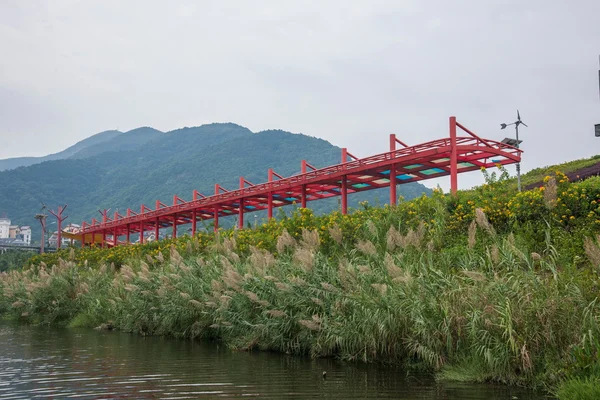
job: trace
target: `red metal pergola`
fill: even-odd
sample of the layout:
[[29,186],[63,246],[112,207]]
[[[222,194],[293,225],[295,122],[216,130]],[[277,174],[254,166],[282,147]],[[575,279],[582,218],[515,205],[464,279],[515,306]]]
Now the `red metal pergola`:
[[[109,245],[130,244],[130,233],[140,233],[140,243],[144,242],[144,232],[153,232],[157,240],[160,228],[172,227],[173,237],[177,236],[177,226],[191,224],[192,235],[196,233],[197,221],[214,219],[214,231],[218,230],[219,218],[238,214],[238,228],[243,228],[245,212],[267,210],[269,219],[273,217],[273,209],[294,203],[306,207],[307,202],[341,195],[341,212],[347,214],[347,194],[385,187],[390,187],[390,204],[395,205],[397,200],[396,185],[450,175],[452,194],[457,192],[457,173],[520,162],[522,150],[493,140],[481,138],[456,121],[456,117],[450,117],[449,124],[450,136],[410,147],[391,134],[388,152],[360,159],[342,149],[341,163],[323,168],[316,168],[302,159],[300,174],[285,178],[269,168],[267,183],[254,184],[240,176],[238,190],[228,190],[215,183],[214,195],[206,196],[194,190],[191,201],[186,201],[175,195],[171,206],[157,200],[154,209],[142,204],[138,212],[128,209],[125,216],[115,212],[111,219],[105,209],[102,213],[102,221],[92,219],[91,223],[83,222],[81,229],[82,245],[97,242],[100,237],[102,246]],[[468,135],[457,137],[457,128]],[[107,240],[107,235],[112,235],[112,240]]]

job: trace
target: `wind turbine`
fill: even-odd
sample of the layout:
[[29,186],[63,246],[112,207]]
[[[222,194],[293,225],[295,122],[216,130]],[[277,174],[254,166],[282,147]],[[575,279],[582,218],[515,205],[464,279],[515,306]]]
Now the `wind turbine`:
[[[503,123],[501,125],[501,131],[509,126],[514,125],[516,133],[516,140],[508,138],[504,139],[503,142],[516,147],[519,148],[519,145],[522,141],[519,140],[519,126],[522,125],[528,128],[528,125],[524,123],[521,119],[520,114],[517,108],[517,121],[509,124]],[[520,168],[520,162],[516,164],[517,176],[518,190],[520,193],[521,189]]]

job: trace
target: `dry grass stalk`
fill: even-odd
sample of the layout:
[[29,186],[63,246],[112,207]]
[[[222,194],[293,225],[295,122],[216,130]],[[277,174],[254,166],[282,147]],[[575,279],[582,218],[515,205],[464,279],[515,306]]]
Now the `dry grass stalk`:
[[219,298],[219,300],[221,307],[225,308],[228,307],[229,304],[232,298],[231,296],[225,295],[221,295]]
[[280,254],[284,253],[287,248],[294,248],[296,244],[295,240],[289,233],[285,228],[284,230],[280,236],[278,237],[276,247],[278,253]]
[[461,273],[469,278],[474,281],[481,282],[486,281],[486,276],[482,273],[477,271],[463,270],[462,269]]
[[290,278],[290,283],[291,283],[297,286],[306,286],[306,281],[303,279],[299,277],[295,277]]
[[224,291],[224,287],[222,282],[218,281],[213,279],[211,282],[211,288],[213,292],[213,294],[217,293],[219,294],[223,292]]
[[531,255],[532,260],[535,261],[540,261],[542,259],[541,255],[535,252],[532,252]]
[[319,248],[320,242],[319,234],[317,230],[309,230],[305,228],[302,228],[302,232],[301,247],[306,249],[315,251]]
[[366,255],[372,256],[377,254],[377,250],[375,246],[371,241],[367,240],[365,241],[361,240],[357,243],[356,248],[357,250]]
[[306,272],[310,272],[313,268],[314,264],[315,255],[313,251],[302,247],[295,249],[294,255],[294,259],[299,266]]
[[341,229],[337,223],[331,227],[330,226],[328,230],[331,237],[337,244],[341,244],[343,239],[343,233]]
[[264,275],[265,271],[274,265],[276,261],[274,256],[267,250],[259,249],[253,246],[250,246],[251,255],[249,256],[250,263],[254,270],[260,275]]
[[186,252],[187,254],[191,254],[193,251],[192,245],[191,242],[187,242],[186,247]]
[[494,264],[498,264],[500,261],[500,252],[499,248],[497,244],[493,244],[491,248],[490,256],[492,261]]
[[396,230],[394,226],[390,226],[390,227],[386,235],[386,240],[387,250],[390,251],[396,250],[394,249],[401,244],[402,240],[402,235]]
[[203,257],[199,256],[201,257],[197,257],[196,260],[197,265],[201,267],[205,267],[207,264]]
[[188,293],[182,292],[179,293],[181,297],[187,300],[191,299],[191,297]]
[[69,252],[69,260],[74,260],[75,258],[75,252],[74,248],[71,248]]
[[375,225],[372,220],[368,220],[366,225],[369,232],[372,237],[376,237],[377,235],[377,229]]
[[183,263],[183,259],[176,249],[175,245],[171,245],[170,250],[170,258],[171,264],[175,266],[179,266]]
[[234,252],[237,247],[237,243],[235,237],[230,237],[232,238],[224,238],[223,241],[223,247],[226,251],[230,252]]
[[121,275],[124,282],[130,282],[134,277],[135,279],[136,275],[130,266],[124,264],[121,268]]
[[156,258],[160,264],[164,263],[164,257],[162,253],[163,252],[159,252],[156,257]]
[[190,304],[198,308],[202,308],[203,306],[201,302],[197,300],[193,299],[191,299],[190,301],[189,299],[189,304]]
[[276,285],[277,289],[285,292],[291,292],[292,290],[292,289],[288,284],[281,282],[275,282],[275,287]]
[[243,282],[243,278],[238,272],[233,269],[233,267],[229,267],[224,271],[223,282],[230,288],[238,292],[240,291],[240,286]]
[[150,274],[149,266],[143,261],[141,261],[140,264],[140,274],[142,275],[149,276]]
[[369,273],[371,272],[371,268],[369,266],[363,265],[361,265],[357,267],[360,273],[365,274]]
[[320,324],[312,320],[299,320],[298,323],[304,327],[310,330],[314,331],[318,331],[321,329]]
[[485,213],[482,208],[477,208],[475,211],[475,220],[478,226],[484,230],[489,234],[494,237],[496,233],[493,227],[488,220],[488,219]]
[[341,261],[338,267],[338,274],[341,284],[344,289],[349,290],[356,287],[356,280],[354,274],[349,271],[348,267],[344,265]]
[[435,251],[435,245],[433,241],[434,240],[430,240],[427,244],[426,249],[427,247],[427,251],[431,253]]
[[255,293],[250,291],[247,291],[243,294],[245,294],[247,298],[253,302],[257,303],[260,299],[259,298]]
[[[600,248],[598,244],[594,242],[591,238],[585,236],[584,241],[584,249],[586,254],[592,265],[596,267],[600,267]],[[600,235],[598,235],[596,239],[599,244],[600,242]]]
[[407,284],[411,283],[413,279],[412,275],[407,271],[402,271],[402,274],[393,278],[392,281],[396,283],[400,283]]
[[323,289],[330,292],[337,292],[337,288],[329,283],[325,282],[321,282],[320,284]]
[[384,264],[387,270],[390,277],[393,278],[399,277],[403,275],[403,273],[402,269],[395,265],[395,263],[392,256],[388,253],[387,252],[384,258]]
[[555,177],[551,177],[545,184],[543,198],[544,196],[544,203],[547,208],[550,209],[554,208],[556,206],[557,196],[557,190],[558,190],[556,181]]
[[125,290],[129,292],[139,291],[139,287],[133,284],[126,284],[124,287]]
[[371,284],[371,287],[375,289],[383,296],[387,293],[388,286],[385,284],[379,284],[373,283],[375,284]]
[[468,231],[468,247],[469,249],[473,249],[476,243],[477,224],[475,220],[473,220],[469,226]]
[[280,318],[287,317],[287,314],[284,312],[280,310],[268,310],[267,313],[268,315],[276,318]]
[[324,305],[323,301],[318,298],[314,297],[313,298],[312,296],[311,301],[317,305],[322,306]]

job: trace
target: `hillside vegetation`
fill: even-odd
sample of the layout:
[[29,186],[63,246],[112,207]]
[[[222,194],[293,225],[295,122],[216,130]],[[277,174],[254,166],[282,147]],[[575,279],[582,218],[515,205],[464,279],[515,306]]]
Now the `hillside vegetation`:
[[259,349],[354,360],[400,364],[410,368],[424,368],[444,379],[502,382],[557,392],[561,399],[598,398],[600,383],[600,311],[598,301],[600,262],[600,176],[572,184],[560,171],[544,177],[544,186],[517,194],[505,170],[494,175],[485,171],[486,185],[452,196],[436,191],[433,195],[399,203],[396,207],[373,207],[365,202],[348,216],[336,212],[318,217],[310,209],[297,209],[254,229],[220,231],[218,235],[205,233],[141,245],[66,251],[35,257],[27,269],[0,275],[0,313],[30,323],[112,327],[135,333],[218,340],[236,349]]

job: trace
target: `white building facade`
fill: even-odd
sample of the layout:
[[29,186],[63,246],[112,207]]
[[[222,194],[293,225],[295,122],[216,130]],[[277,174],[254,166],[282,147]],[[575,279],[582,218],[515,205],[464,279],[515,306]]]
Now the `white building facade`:
[[11,222],[11,220],[7,218],[0,217],[0,239],[5,239],[9,238]]

